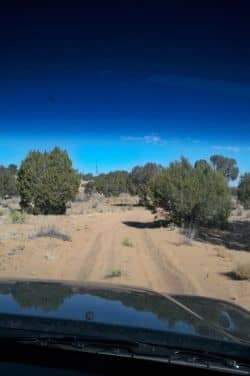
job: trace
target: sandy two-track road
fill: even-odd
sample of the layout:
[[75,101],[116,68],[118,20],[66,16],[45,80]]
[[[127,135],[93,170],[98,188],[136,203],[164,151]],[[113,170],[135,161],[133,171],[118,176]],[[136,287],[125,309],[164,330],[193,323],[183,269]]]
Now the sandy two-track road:
[[[250,252],[228,250],[208,243],[193,241],[191,245],[187,244],[177,229],[157,228],[152,228],[151,224],[153,220],[152,214],[141,207],[130,210],[111,213],[101,213],[90,215],[81,215],[38,217],[31,218],[28,224],[16,225],[0,225],[0,277],[41,278],[52,279],[86,281],[98,281],[146,287],[162,292],[195,294],[226,299],[242,305],[250,310],[250,282],[232,280],[226,275],[238,261],[250,261]],[[52,224],[66,232],[71,236],[71,241],[47,238],[38,238],[30,239],[29,234],[43,226],[47,226]],[[1,236],[11,231],[15,230],[18,235],[13,238]],[[120,277],[107,278],[115,269],[121,273]],[[219,247],[226,251],[226,257],[218,257]],[[122,244],[127,237],[133,245],[129,247]]]

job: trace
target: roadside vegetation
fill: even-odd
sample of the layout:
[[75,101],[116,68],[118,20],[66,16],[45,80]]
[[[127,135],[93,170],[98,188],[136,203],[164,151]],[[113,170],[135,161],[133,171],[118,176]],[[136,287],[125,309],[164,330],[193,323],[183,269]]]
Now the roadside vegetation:
[[21,224],[25,223],[26,219],[26,217],[25,213],[19,210],[11,210],[10,213],[10,217],[11,223],[16,224]]
[[241,175],[240,182],[238,188],[238,197],[240,201],[246,209],[250,209],[250,173],[245,173],[242,177]]
[[122,243],[123,246],[128,247],[133,247],[133,243],[132,242],[129,238],[125,238]]
[[248,264],[238,264],[232,272],[234,278],[240,280],[250,280],[250,263],[246,263]]
[[113,269],[115,270],[111,270],[110,273],[108,273],[105,277],[105,279],[107,279],[121,277],[122,273],[121,274],[121,270],[117,269]]
[[5,167],[1,165],[0,166],[0,197],[11,196],[16,195],[17,193],[16,177],[17,171],[17,166],[13,164],[8,165],[10,166]]
[[[0,195],[4,197],[19,194],[21,211],[11,211],[10,215],[12,223],[22,223],[24,219],[24,212],[32,214],[63,214],[70,208],[73,201],[87,201],[92,197],[96,197],[93,208],[97,207],[104,197],[117,197],[122,194],[132,195],[139,198],[139,203],[153,211],[163,210],[166,221],[181,227],[183,236],[188,243],[195,238],[199,226],[215,226],[220,227],[226,224],[232,209],[232,201],[242,204],[246,208],[250,208],[250,173],[241,176],[239,186],[233,188],[229,187],[229,182],[237,179],[239,172],[236,160],[219,155],[212,155],[209,161],[199,160],[192,164],[184,156],[178,161],[171,162],[167,167],[152,162],[132,168],[131,172],[119,170],[96,176],[89,173],[80,173],[74,169],[67,153],[56,146],[51,152],[30,151],[19,167],[19,171],[16,165],[0,166]],[[242,212],[237,206],[236,214]],[[83,207],[80,212],[84,214]],[[8,205],[3,202],[2,205]]]
[[58,239],[65,241],[71,241],[71,237],[69,235],[53,226],[49,226],[47,227],[43,227],[41,228],[37,231],[30,235],[30,239],[32,239],[42,237],[46,237]]
[[20,197],[20,205],[23,210],[33,214],[64,214],[66,211],[66,203],[70,200],[74,198],[78,191],[80,183],[80,179],[78,173],[72,168],[72,163],[66,151],[62,151],[60,148],[56,147],[50,152],[31,151],[28,155],[22,162],[17,175],[17,186]]

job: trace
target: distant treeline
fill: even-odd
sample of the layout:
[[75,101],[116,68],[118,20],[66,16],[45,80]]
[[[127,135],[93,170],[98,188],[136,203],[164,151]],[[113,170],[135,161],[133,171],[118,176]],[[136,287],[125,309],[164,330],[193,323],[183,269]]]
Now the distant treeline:
[[72,200],[78,192],[80,180],[85,180],[85,192],[90,195],[94,192],[101,193],[106,196],[117,196],[122,193],[126,193],[139,196],[141,204],[152,208],[164,208],[174,222],[183,223],[210,223],[226,221],[231,210],[232,194],[237,195],[240,200],[246,207],[250,207],[250,173],[241,176],[239,186],[231,189],[228,182],[238,179],[239,171],[236,160],[219,155],[212,155],[209,161],[199,160],[193,165],[183,156],[180,161],[171,162],[167,167],[154,163],[148,163],[143,166],[135,166],[130,172],[118,170],[96,176],[89,174],[80,173],[74,169],[67,152],[56,147],[50,152],[31,151],[22,162],[19,171],[15,165],[9,165],[8,167],[0,166],[0,196],[19,194],[21,199],[20,204],[22,209],[34,214],[61,214],[65,212],[67,201]]

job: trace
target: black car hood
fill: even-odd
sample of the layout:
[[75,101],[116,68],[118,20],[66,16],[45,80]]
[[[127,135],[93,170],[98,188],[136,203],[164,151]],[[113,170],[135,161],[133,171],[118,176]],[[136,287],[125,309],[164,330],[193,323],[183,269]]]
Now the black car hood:
[[132,328],[141,328],[164,332],[171,332],[236,342],[241,341],[250,344],[250,313],[242,308],[229,302],[197,296],[179,295],[164,295],[148,290],[128,287],[90,283],[85,284],[45,281],[2,281],[0,283],[0,327],[7,324],[2,318],[8,315],[18,317],[48,318],[69,320],[74,322],[84,322],[97,323]]

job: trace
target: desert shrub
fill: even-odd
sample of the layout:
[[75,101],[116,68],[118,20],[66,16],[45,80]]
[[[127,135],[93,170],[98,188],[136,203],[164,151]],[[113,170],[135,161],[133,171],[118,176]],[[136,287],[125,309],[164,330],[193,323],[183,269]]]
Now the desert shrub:
[[53,238],[60,239],[64,241],[70,241],[71,239],[71,237],[69,235],[62,231],[58,229],[53,226],[49,226],[47,227],[43,227],[37,231],[33,233],[30,237],[32,239],[40,237],[48,237]]
[[140,204],[145,205],[148,203],[149,184],[150,180],[154,178],[163,168],[162,166],[155,163],[148,163],[143,166],[135,166],[132,170],[130,176],[131,181],[130,186],[130,193],[134,195],[138,195],[140,200]]
[[231,195],[226,180],[221,173],[213,170],[209,165],[202,162],[196,163],[194,167],[189,163],[188,159],[182,158],[181,161],[171,163],[169,167],[163,170],[159,173],[151,180],[149,193],[152,204],[156,207],[160,207],[169,212],[170,220],[178,224],[181,224],[186,227],[192,225],[223,223],[227,220],[231,209]]
[[0,196],[3,197],[7,195],[12,196],[17,194],[17,190],[16,179],[15,175],[17,171],[15,165],[9,165],[8,167],[0,166]]
[[19,223],[20,224],[24,223],[26,219],[26,216],[24,212],[16,210],[12,210],[11,209],[10,214],[11,223],[15,224]]
[[42,152],[36,151],[30,152],[22,163],[18,172],[18,176],[17,180],[19,193],[21,198],[21,208],[34,214],[63,214],[66,210],[66,203],[74,198],[78,190],[80,182],[79,176],[72,167],[72,163],[66,151],[63,151],[56,147],[50,152]]
[[86,183],[84,189],[84,193],[88,196],[89,196],[94,193],[96,192],[95,182],[94,181],[90,181]]
[[116,269],[113,270],[104,277],[108,279],[109,278],[111,278],[120,277],[122,273],[121,272],[120,270]]
[[123,245],[124,246],[129,247],[133,247],[133,243],[132,242],[129,238],[125,238],[122,243]]
[[242,280],[250,280],[250,262],[248,263],[243,264],[238,264],[234,269],[232,272],[233,276],[237,279]]
[[109,173],[105,174],[101,174],[94,178],[94,181],[88,182],[85,187],[85,193],[92,194],[90,193],[96,192],[100,193],[107,197],[114,196],[118,196],[122,193],[128,193],[130,190],[130,174],[126,171],[121,171],[113,171]]
[[250,173],[245,173],[242,177],[241,175],[240,182],[238,188],[238,197],[240,201],[244,206],[247,210],[248,209],[250,208]]

